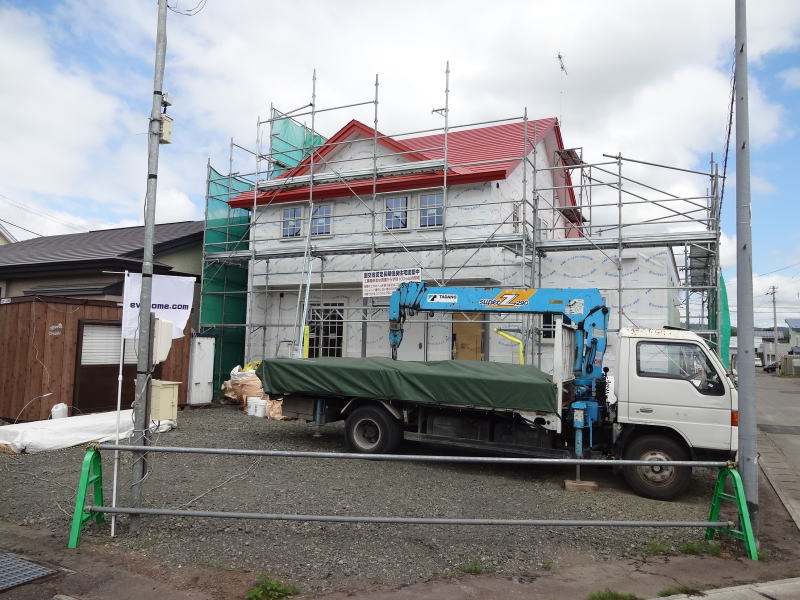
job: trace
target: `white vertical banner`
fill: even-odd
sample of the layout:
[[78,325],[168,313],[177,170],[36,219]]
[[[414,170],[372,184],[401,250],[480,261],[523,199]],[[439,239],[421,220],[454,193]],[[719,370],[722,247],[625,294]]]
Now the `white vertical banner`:
[[[194,294],[195,278],[163,275],[153,275],[151,306],[151,311],[158,318],[171,321],[173,325],[172,339],[183,338],[183,330],[190,315]],[[124,339],[130,339],[138,336],[139,312],[141,289],[141,273],[128,273],[125,278],[123,300],[122,335]]]

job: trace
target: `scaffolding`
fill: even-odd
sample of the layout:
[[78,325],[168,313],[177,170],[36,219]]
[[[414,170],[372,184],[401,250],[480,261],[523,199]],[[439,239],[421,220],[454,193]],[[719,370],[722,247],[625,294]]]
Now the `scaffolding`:
[[[449,122],[449,64],[445,71],[444,105],[432,111],[443,118],[442,127],[384,135],[378,131],[379,79],[375,77],[373,98],[335,107],[317,107],[315,72],[310,103],[287,113],[271,107],[269,119],[258,120],[255,151],[231,140],[228,175],[208,169],[207,206],[226,204],[227,214],[206,215],[200,333],[212,333],[228,350],[225,356],[218,351],[214,383],[218,386],[230,368],[244,360],[298,353],[306,324],[312,326],[313,355],[336,355],[337,348],[326,347],[325,339],[342,335],[341,327],[360,329],[360,355],[367,355],[370,325],[387,327],[386,298],[332,301],[325,294],[355,290],[352,275],[383,268],[387,256],[406,267],[419,269],[423,279],[438,285],[499,285],[515,287],[542,287],[542,260],[566,252],[599,252],[616,268],[616,285],[601,289],[613,310],[612,331],[639,324],[626,313],[625,296],[640,288],[627,282],[622,262],[628,250],[648,248],[667,249],[679,280],[650,288],[665,290],[680,299],[680,324],[704,336],[725,360],[727,352],[724,318],[728,303],[720,303],[720,172],[712,155],[708,171],[696,171],[606,153],[597,161],[584,161],[582,148],[559,148],[546,157],[545,137],[525,109],[517,116],[457,125]],[[457,132],[497,125],[517,128],[519,156],[490,159],[454,159],[451,144]],[[465,185],[455,176],[469,168],[508,164],[509,160],[520,163],[519,187],[466,203],[453,195]],[[334,111],[351,111],[358,107],[372,108],[372,127],[360,136],[328,140],[316,131],[317,116]],[[502,328],[523,334],[526,360],[541,364],[542,344],[549,326],[538,316],[507,318]],[[350,207],[346,213],[325,208],[331,184],[345,190]],[[427,183],[420,188],[384,191],[387,183],[409,174],[421,175]],[[456,207],[462,211],[489,206],[491,217],[480,221],[450,218]],[[270,210],[278,194],[289,194],[299,209],[292,214]],[[400,193],[419,194],[429,200],[399,207],[386,201]],[[270,296],[286,294],[293,296],[291,311],[279,304],[275,318],[270,318]],[[413,235],[395,225],[414,218],[420,225]],[[417,140],[413,148],[391,146],[393,141]],[[233,167],[249,160],[254,169],[246,172]],[[226,316],[225,305],[236,306],[236,316]],[[343,159],[326,158],[333,148]],[[468,320],[483,323],[481,317],[467,316]],[[444,324],[464,319],[455,315]],[[235,197],[239,208],[229,206]],[[492,326],[483,324],[486,336]],[[681,185],[672,184],[677,174]]]

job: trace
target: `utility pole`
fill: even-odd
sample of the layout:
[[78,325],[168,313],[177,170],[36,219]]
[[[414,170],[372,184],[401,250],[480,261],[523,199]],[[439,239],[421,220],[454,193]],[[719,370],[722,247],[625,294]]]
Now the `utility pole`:
[[757,413],[755,385],[753,289],[749,133],[748,82],[746,18],[746,0],[735,0],[735,69],[736,103],[736,211],[737,233],[737,329],[739,351],[741,355],[738,388],[739,416],[738,439],[739,464],[754,532],[757,537],[759,528],[758,501],[757,426]]
[[767,295],[772,295],[773,315],[773,362],[777,361],[777,351],[778,335],[777,322],[776,301],[776,297],[777,287],[773,285],[769,289]]
[[[133,444],[145,447],[149,441],[148,402],[152,364],[150,354],[152,277],[153,271],[153,247],[159,149],[162,121],[161,112],[163,101],[163,77],[165,68],[167,0],[158,0],[158,16],[154,78],[154,87],[148,137],[148,163],[144,226],[144,241],[137,352],[137,371],[135,391]],[[131,507],[138,508],[141,503],[141,487],[146,471],[146,451],[133,451],[131,494]],[[131,527],[134,530],[138,528],[138,517],[131,515]]]

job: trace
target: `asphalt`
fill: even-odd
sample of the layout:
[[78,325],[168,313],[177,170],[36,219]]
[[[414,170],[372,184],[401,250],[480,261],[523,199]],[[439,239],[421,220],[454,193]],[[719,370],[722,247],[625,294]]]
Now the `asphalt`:
[[758,439],[759,455],[759,463],[764,473],[799,529],[800,529],[800,378],[788,378],[764,373],[758,370],[756,380],[759,435]]

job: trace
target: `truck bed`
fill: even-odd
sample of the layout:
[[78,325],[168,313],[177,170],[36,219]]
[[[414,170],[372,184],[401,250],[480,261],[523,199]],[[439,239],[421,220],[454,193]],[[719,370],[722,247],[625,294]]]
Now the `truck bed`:
[[265,389],[270,395],[295,394],[323,397],[366,398],[427,404],[528,411],[556,412],[556,388],[551,376],[532,366],[478,361],[396,361],[386,358],[316,358],[312,359],[265,359],[257,371]]

